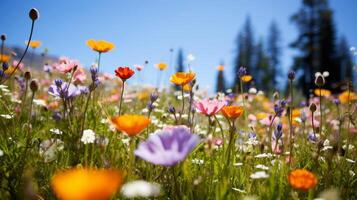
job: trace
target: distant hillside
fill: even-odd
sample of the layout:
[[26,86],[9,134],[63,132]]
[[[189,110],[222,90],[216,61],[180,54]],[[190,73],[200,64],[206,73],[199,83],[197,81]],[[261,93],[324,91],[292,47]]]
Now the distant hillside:
[[[58,57],[52,55],[48,55],[44,53],[37,51],[32,51],[34,50],[30,48],[27,53],[23,60],[23,62],[25,65],[26,66],[30,66],[33,68],[38,69],[42,69],[45,63],[52,63],[57,61],[58,59]],[[25,49],[24,48],[16,47],[12,47],[9,49],[7,49],[12,55],[13,60],[20,60],[21,57]]]

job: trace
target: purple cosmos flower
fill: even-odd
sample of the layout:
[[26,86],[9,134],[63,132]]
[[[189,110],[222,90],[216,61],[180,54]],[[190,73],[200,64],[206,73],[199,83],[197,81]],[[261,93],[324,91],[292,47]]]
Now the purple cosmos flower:
[[82,93],[81,89],[76,86],[72,84],[69,85],[69,87],[67,82],[63,82],[60,86],[59,84],[57,85],[55,84],[50,86],[48,91],[51,95],[62,98],[69,99],[79,95]]
[[200,142],[200,138],[196,135],[192,134],[191,133],[188,127],[182,125],[180,126],[170,126],[166,127],[161,131],[157,133],[150,135],[148,139],[144,142],[140,143],[138,147],[135,151],[135,155],[147,161],[156,165],[169,166],[175,165],[186,158],[186,157],[196,146]]

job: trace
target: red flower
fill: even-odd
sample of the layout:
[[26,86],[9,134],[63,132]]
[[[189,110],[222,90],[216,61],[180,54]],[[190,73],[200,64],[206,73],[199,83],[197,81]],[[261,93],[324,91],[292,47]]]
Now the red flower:
[[123,82],[130,78],[130,77],[134,75],[135,72],[131,69],[128,67],[118,67],[115,71],[116,76],[120,78]]

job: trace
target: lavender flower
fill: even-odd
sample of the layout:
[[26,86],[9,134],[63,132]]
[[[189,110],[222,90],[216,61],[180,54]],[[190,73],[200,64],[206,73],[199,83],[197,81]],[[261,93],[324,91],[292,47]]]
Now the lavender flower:
[[309,140],[312,142],[316,142],[317,140],[317,138],[315,134],[313,133],[309,133],[308,137],[308,141]]
[[57,81],[58,79],[55,81],[56,85],[52,85],[50,86],[48,91],[49,93],[50,94],[54,96],[66,99],[68,99],[72,98],[81,94],[82,92],[78,87],[72,84],[69,85],[69,87],[67,82],[63,82],[60,86]]
[[135,155],[151,163],[158,165],[167,166],[171,166],[175,165],[186,158],[186,157],[196,146],[200,141],[199,136],[191,134],[189,129],[185,126],[170,126],[165,128],[157,133],[150,135],[148,139],[144,142],[140,143],[138,147],[135,151]]
[[281,100],[277,103],[279,104],[275,104],[274,107],[275,114],[279,117],[281,116],[284,110],[286,105],[286,101],[282,100]]
[[9,67],[7,62],[4,62],[2,65],[3,71],[6,71]]
[[282,136],[282,124],[278,124],[275,131],[274,132],[274,139],[279,140]]
[[245,67],[241,66],[238,71],[238,75],[241,77],[247,74],[247,71]]
[[62,118],[61,113],[57,111],[54,111],[52,115],[52,118],[56,121],[60,121]]
[[156,93],[151,93],[150,97],[150,101],[153,103],[154,102],[158,99],[158,94]]

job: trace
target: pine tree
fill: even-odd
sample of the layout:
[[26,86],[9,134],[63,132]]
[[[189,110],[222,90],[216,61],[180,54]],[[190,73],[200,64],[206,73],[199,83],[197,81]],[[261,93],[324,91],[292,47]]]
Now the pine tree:
[[340,75],[340,79],[343,80],[348,80],[353,81],[353,61],[348,43],[345,37],[341,37],[341,38],[338,45],[339,52],[338,57],[338,62],[340,66],[341,71]]
[[269,59],[269,69],[271,73],[272,77],[271,78],[273,82],[272,86],[273,84],[274,89],[276,89],[278,85],[277,86],[277,81],[280,76],[282,76],[280,64],[281,48],[280,40],[281,41],[280,31],[277,24],[273,21],[270,26],[269,31],[267,42],[267,52]]
[[257,45],[256,48],[256,62],[255,66],[256,66],[254,79],[255,79],[256,86],[264,91],[274,90],[273,89],[273,79],[272,81],[273,74],[271,70],[270,69],[269,63],[269,59],[265,53],[264,49],[263,42],[264,41],[260,40]]

